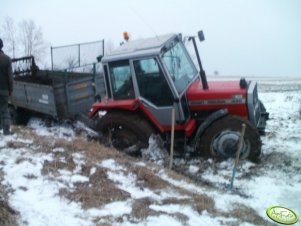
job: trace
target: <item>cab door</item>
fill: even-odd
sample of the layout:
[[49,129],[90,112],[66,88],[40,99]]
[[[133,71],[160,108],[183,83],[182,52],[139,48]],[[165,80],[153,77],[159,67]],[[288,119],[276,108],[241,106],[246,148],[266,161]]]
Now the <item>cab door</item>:
[[111,95],[112,95],[114,100],[120,100],[133,99],[135,98],[135,94],[133,84],[132,73],[129,61],[127,60],[123,60],[121,61],[111,62],[109,63],[110,81],[111,85],[110,89]]
[[[174,104],[175,98],[167,81],[165,77],[162,69],[156,58],[143,58],[145,59],[133,60],[133,66],[135,73],[136,82],[138,91],[138,97],[147,109],[154,115],[158,122],[162,125],[171,125],[171,110]],[[179,120],[180,115],[176,107],[176,120]]]

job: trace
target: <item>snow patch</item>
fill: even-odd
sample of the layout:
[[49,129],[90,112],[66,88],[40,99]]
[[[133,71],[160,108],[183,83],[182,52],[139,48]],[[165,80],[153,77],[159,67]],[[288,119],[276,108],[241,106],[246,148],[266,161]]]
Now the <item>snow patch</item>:
[[65,152],[64,148],[54,148],[52,151],[55,153],[61,153]]
[[37,135],[42,136],[52,136],[50,137],[56,136],[56,137],[65,139],[70,140],[75,136],[75,134],[71,126],[66,124],[64,126],[60,124],[57,124],[53,122],[52,121],[50,126],[47,126],[46,122],[44,120],[37,118],[31,118],[28,123],[27,126],[35,131],[36,131]]
[[149,139],[149,144],[148,148],[144,149],[141,149],[142,157],[145,160],[155,162],[160,165],[167,165],[169,160],[169,155],[167,151],[164,147],[162,140],[159,135],[156,135],[152,134]]
[[58,195],[61,185],[57,182],[48,180],[41,173],[42,168],[45,160],[52,160],[51,156],[47,155],[37,154],[27,149],[19,150],[1,149],[0,161],[5,161],[6,165],[0,166],[4,173],[4,179],[3,183],[11,187],[14,191],[10,196],[10,203],[12,207],[19,211],[21,215],[20,225],[43,226],[66,225],[78,225],[89,226],[93,224],[86,218],[88,217],[78,204],[66,200]]
[[100,165],[100,166],[114,171],[116,170],[119,171],[117,170],[121,170],[125,169],[114,160],[112,159],[108,159],[103,161],[102,162]]
[[207,211],[203,211],[201,215],[190,207],[186,206],[178,205],[167,205],[163,206],[155,205],[151,205],[150,208],[156,210],[156,211],[160,211],[172,214],[180,213],[186,215],[188,218],[188,225],[206,225],[210,226],[210,225],[214,226],[225,225],[224,223],[236,222],[235,221],[235,219],[228,218],[214,217],[209,215]]
[[193,174],[197,173],[199,171],[199,167],[192,165],[190,165],[189,168],[189,172]]
[[[100,209],[93,209],[89,210],[89,212],[92,216],[97,217],[106,216],[110,216],[119,217],[125,214],[130,214],[132,210],[131,206],[132,204],[131,202],[127,201],[121,202],[123,201],[116,201],[118,202],[113,202],[108,204],[104,206]],[[100,221],[99,223],[101,223]]]

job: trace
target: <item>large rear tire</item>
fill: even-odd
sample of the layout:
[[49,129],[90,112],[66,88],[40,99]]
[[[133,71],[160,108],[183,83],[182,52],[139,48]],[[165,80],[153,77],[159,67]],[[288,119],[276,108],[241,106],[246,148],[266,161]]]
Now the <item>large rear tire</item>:
[[251,123],[247,121],[242,118],[235,116],[228,116],[216,121],[207,129],[206,129],[202,137],[200,138],[198,146],[197,146],[202,155],[208,157],[212,157],[216,159],[221,159],[234,158],[236,154],[239,139],[241,134],[242,124],[245,123],[246,127],[243,145],[240,156],[240,159],[248,159],[252,161],[257,161],[261,153],[261,144],[260,136],[258,131]]
[[151,125],[145,120],[143,118],[136,114],[124,112],[109,112],[97,121],[96,126],[96,130],[102,134],[106,141],[106,143],[112,146],[118,150],[123,151],[129,154],[139,155],[141,148],[148,148],[148,141],[151,134],[155,133],[155,131]]

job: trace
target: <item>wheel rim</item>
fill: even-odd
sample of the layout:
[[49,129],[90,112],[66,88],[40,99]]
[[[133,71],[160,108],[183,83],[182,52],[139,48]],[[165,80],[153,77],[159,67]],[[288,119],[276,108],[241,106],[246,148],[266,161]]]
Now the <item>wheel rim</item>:
[[[240,137],[240,133],[236,131],[226,130],[228,131],[223,131],[215,136],[211,144],[211,153],[216,156],[216,155],[221,156],[225,158],[232,158],[236,156],[237,148],[239,141]],[[240,154],[240,159],[246,159],[250,153],[251,147],[249,140],[245,139],[244,140]]]

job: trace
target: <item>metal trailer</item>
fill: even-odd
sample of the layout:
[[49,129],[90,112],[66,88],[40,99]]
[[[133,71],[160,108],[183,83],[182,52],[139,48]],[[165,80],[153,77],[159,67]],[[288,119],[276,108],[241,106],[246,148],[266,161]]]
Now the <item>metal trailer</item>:
[[50,117],[60,119],[78,119],[83,121],[89,125],[89,123],[87,115],[91,106],[95,101],[95,96],[102,96],[105,91],[102,72],[97,72],[96,67],[99,65],[95,64],[90,65],[90,70],[84,73],[82,68],[72,69],[78,71],[81,69],[81,72],[39,70],[35,64],[33,57],[24,57],[17,59],[13,59],[13,66],[14,82],[13,80],[14,90],[9,101],[9,105],[13,123],[18,124],[26,122],[31,113],[41,113]]

